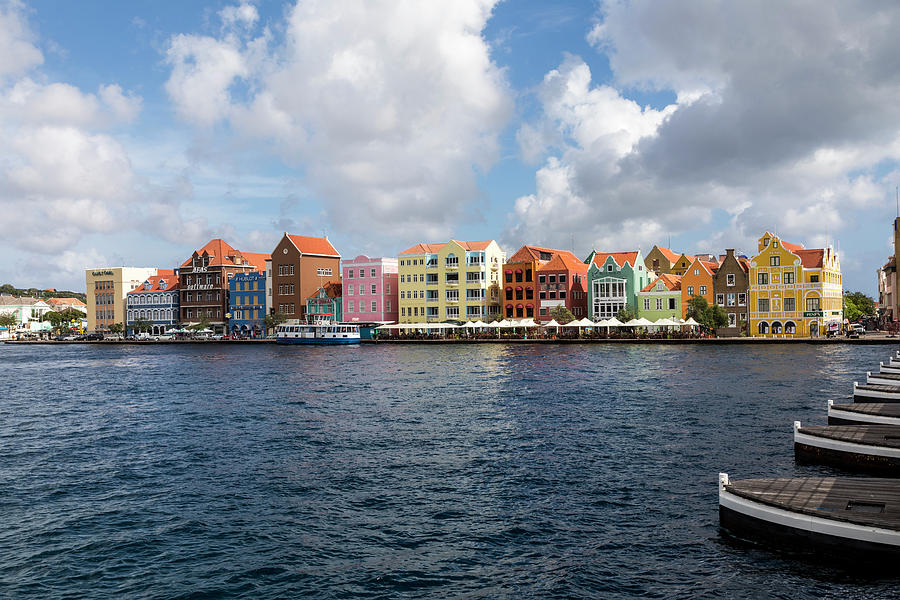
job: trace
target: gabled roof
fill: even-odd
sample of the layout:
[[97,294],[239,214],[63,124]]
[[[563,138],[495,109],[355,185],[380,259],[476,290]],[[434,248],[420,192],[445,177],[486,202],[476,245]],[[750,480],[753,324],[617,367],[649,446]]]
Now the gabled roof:
[[649,292],[654,291],[657,283],[661,281],[669,291],[681,291],[681,282],[682,276],[671,274],[662,274],[641,290],[644,292]]
[[805,250],[803,244],[795,244],[781,240],[781,245],[792,252],[797,253],[797,251]]
[[821,268],[823,265],[825,249],[801,249],[792,251],[800,257],[802,266],[805,268]]
[[680,258],[681,254],[677,253],[670,249],[657,245],[656,247],[671,263],[675,263]]
[[719,268],[719,263],[712,261],[701,260],[700,262],[711,272],[709,273],[715,273]]
[[67,297],[62,298],[49,298],[44,301],[53,306],[79,306],[83,307],[87,305],[78,298]]
[[587,272],[588,266],[569,251],[556,250],[551,260],[538,267],[538,271],[563,270],[573,271],[583,273]]
[[218,238],[212,240],[198,250],[180,266],[185,267],[191,267],[194,254],[201,257],[205,254],[210,257],[209,266],[240,266],[241,264],[235,260],[245,260],[259,271],[265,272],[265,261],[271,258],[270,254],[256,253],[243,253],[235,249],[223,240]]
[[315,291],[315,292],[307,298],[311,299],[320,298],[320,292],[324,292],[325,296],[332,299],[342,297],[342,283],[331,281],[326,283]]
[[0,296],[0,306],[34,306],[42,303],[49,306],[46,302],[40,299],[30,297]]
[[293,235],[284,233],[302,254],[309,254],[332,257],[339,257],[341,256],[326,237],[313,237]]
[[[174,270],[158,269],[156,274],[148,277],[135,289],[128,292],[128,294],[134,294],[148,292],[170,292],[179,288],[179,279],[175,274]],[[152,285],[146,289],[144,284],[149,281]],[[165,281],[166,285],[164,288],[160,286],[161,281]]]
[[[448,243],[420,243],[400,253],[400,255],[411,254],[422,254],[427,253],[434,254],[439,252]],[[450,240],[450,242],[454,242],[460,245],[464,250],[471,251],[481,251],[486,249],[492,242],[492,240],[482,241],[476,241],[466,242],[455,240]]]
[[552,256],[561,251],[554,249],[541,247],[530,245],[524,245],[510,257],[505,261],[509,263],[530,261],[537,262],[541,262],[540,257],[541,253],[548,253]]
[[738,258],[738,262],[741,267],[744,271],[744,272],[749,273],[750,267],[750,263],[749,259],[745,257],[740,257],[742,258]]
[[254,267],[257,272],[264,274],[266,271],[266,261],[271,260],[271,255],[264,253],[241,253],[244,259]]
[[619,252],[604,252],[594,251],[593,260],[591,261],[599,267],[600,267],[611,257],[620,268],[624,266],[626,263],[633,267],[634,267],[639,251]]

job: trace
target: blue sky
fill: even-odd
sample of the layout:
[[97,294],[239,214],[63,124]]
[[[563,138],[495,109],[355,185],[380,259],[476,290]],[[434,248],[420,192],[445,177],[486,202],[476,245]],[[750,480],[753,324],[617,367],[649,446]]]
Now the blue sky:
[[0,205],[9,217],[0,281],[25,286],[83,289],[83,269],[103,265],[174,266],[211,237],[222,237],[242,250],[268,252],[283,232],[329,236],[344,256],[393,255],[419,241],[495,239],[510,252],[527,242],[575,250],[645,250],[658,243],[689,252],[723,252],[727,246],[749,251],[766,228],[810,248],[832,243],[839,249],[847,288],[875,294],[875,271],[893,251],[890,244],[900,146],[896,31],[900,15],[890,6],[877,13],[842,3],[793,1],[780,4],[716,2],[451,0],[447,2],[63,2],[0,2]]

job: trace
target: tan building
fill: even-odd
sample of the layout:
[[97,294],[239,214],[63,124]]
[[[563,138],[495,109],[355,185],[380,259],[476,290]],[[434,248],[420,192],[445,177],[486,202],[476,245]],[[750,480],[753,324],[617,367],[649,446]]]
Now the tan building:
[[149,277],[156,274],[158,268],[152,267],[98,267],[85,270],[87,305],[87,328],[88,332],[108,331],[111,325],[115,323],[126,324],[126,295],[140,285]]
[[271,258],[272,310],[287,317],[287,324],[296,324],[303,318],[306,310],[306,300],[313,295],[328,282],[341,283],[341,256],[327,238],[299,236],[286,233],[272,252]]

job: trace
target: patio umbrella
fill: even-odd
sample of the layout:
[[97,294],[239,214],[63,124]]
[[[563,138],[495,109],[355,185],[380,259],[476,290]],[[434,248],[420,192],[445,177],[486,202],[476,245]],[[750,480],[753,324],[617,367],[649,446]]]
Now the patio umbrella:
[[655,326],[668,327],[675,327],[680,326],[680,323],[670,319],[666,318],[661,318],[654,323]]
[[584,317],[577,321],[570,323],[570,325],[577,325],[580,327],[595,327],[598,325]]
[[642,318],[637,319],[639,325],[642,326],[650,326],[654,325],[654,323],[645,318],[641,317]]
[[693,319],[693,317],[689,317],[684,323],[684,325],[696,326],[700,325],[698,322]]
[[623,324],[625,326],[629,327],[633,327],[640,326],[641,324],[639,320],[635,318],[634,318]]

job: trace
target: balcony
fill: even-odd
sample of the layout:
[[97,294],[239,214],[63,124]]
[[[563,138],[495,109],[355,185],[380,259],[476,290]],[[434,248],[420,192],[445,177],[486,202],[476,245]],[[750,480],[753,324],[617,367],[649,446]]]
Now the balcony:
[[459,281],[457,280],[446,280],[445,283],[445,285],[452,286],[457,286],[459,285]]
[[447,269],[452,270],[456,270],[460,267],[458,262],[456,263],[445,263],[444,268]]
[[453,297],[455,298],[447,298],[446,301],[448,303],[454,304],[458,304],[459,302],[459,298],[457,297]]

